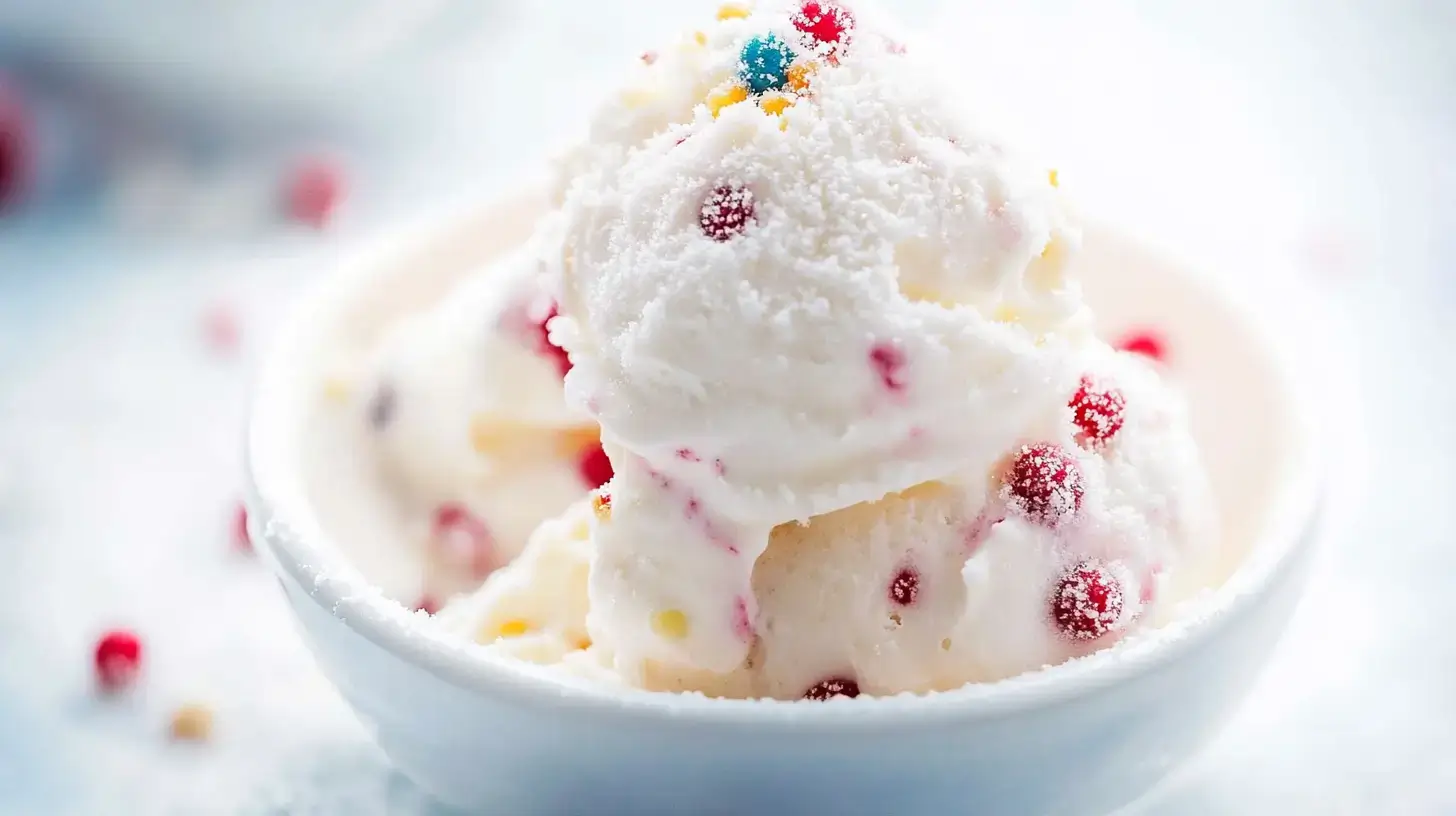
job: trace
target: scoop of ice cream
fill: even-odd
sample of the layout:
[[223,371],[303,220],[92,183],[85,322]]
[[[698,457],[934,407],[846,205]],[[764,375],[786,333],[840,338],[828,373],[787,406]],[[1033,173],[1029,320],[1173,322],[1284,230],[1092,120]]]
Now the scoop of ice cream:
[[1063,270],[1079,240],[1045,168],[1017,160],[962,117],[933,70],[891,47],[868,10],[815,4],[759,11],[721,23],[708,34],[692,71],[662,79],[683,89],[711,88],[690,116],[612,162],[597,162],[572,185],[551,231],[560,238],[561,317],[551,329],[575,360],[567,395],[598,418],[618,475],[611,490],[617,512],[598,532],[591,593],[595,626],[610,634],[625,662],[650,659],[723,672],[741,663],[753,642],[755,610],[749,578],[773,528],[967,470],[984,469],[1019,443],[1034,418],[1078,376],[1068,355],[1089,341],[1079,291]]
[[368,368],[370,372],[357,412],[383,479],[416,522],[406,535],[417,541],[429,561],[427,594],[440,595],[475,586],[486,573],[518,554],[533,529],[610,476],[610,466],[600,448],[593,421],[564,404],[562,379],[570,363],[564,351],[549,342],[546,328],[556,304],[533,252],[527,248],[466,279],[434,308],[403,320],[386,335]]
[[[752,646],[742,662],[727,671],[709,671],[675,662],[621,660],[610,632],[588,631],[587,576],[592,555],[582,506],[539,533],[520,560],[496,576],[459,612],[453,625],[521,656],[653,689],[736,697],[817,698],[833,693],[881,694],[950,689],[972,682],[996,680],[1094,651],[1138,628],[1165,622],[1189,596],[1222,580],[1208,494],[1179,400],[1140,359],[1098,348],[1077,357],[1085,375],[1027,428],[1028,440],[987,471],[967,470],[814,518],[778,525],[753,570],[751,584],[756,606]],[[518,621],[536,635],[534,640],[503,639],[496,625],[501,620]],[[614,522],[622,510],[615,498],[597,500],[597,523]]]

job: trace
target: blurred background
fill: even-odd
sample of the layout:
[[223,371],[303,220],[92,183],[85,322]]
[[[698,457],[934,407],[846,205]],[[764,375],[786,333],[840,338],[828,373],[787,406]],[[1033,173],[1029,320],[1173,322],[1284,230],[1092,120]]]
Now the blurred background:
[[[236,534],[241,432],[250,373],[291,295],[326,271],[335,258],[382,229],[493,196],[530,178],[642,49],[712,14],[712,0],[530,3],[504,0],[191,0],[3,0],[0,4],[0,813],[436,813],[383,759],[313,668],[270,579]],[[1139,814],[1456,814],[1456,614],[1456,525],[1447,509],[1456,480],[1456,368],[1449,362],[1456,288],[1456,5],[1441,0],[1229,2],[903,0],[894,7],[954,56],[956,86],[1053,165],[1084,208],[1171,245],[1250,287],[1325,381],[1331,487],[1326,540],[1307,599],[1259,689],[1210,751],[1127,812]],[[116,626],[136,632],[146,652],[145,681],[122,700],[95,694],[92,658],[98,634]],[[210,739],[183,745],[167,736],[176,711],[188,705],[211,714]]]

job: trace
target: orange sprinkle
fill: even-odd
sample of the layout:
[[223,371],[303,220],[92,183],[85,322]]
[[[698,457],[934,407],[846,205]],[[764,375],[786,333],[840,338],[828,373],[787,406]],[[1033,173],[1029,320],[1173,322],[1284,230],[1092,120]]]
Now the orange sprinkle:
[[790,66],[787,71],[788,86],[791,90],[802,92],[808,88],[810,77],[818,70],[817,63],[799,63]]
[[213,714],[210,708],[198,703],[189,703],[181,706],[173,713],[170,725],[170,734],[173,739],[179,741],[198,742],[205,741],[210,737],[213,725]]

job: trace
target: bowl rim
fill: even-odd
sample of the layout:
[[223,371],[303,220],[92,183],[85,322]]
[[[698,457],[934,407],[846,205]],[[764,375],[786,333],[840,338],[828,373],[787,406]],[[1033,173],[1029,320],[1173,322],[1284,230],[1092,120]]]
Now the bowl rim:
[[487,695],[515,706],[639,722],[645,718],[688,729],[706,726],[841,732],[903,727],[914,721],[944,723],[991,719],[1071,701],[1169,664],[1216,636],[1230,620],[1277,585],[1301,551],[1313,545],[1322,480],[1316,439],[1320,415],[1286,344],[1276,341],[1271,321],[1258,319],[1253,305],[1197,265],[1125,227],[1090,221],[1086,229],[1110,232],[1162,266],[1175,267],[1201,295],[1217,302],[1237,329],[1249,334],[1274,374],[1277,403],[1283,407],[1291,433],[1286,476],[1255,541],[1236,570],[1189,614],[1086,656],[991,683],[973,683],[954,690],[814,702],[791,700],[710,698],[697,693],[657,692],[613,685],[495,654],[433,624],[433,619],[389,599],[352,567],[308,506],[286,445],[298,425],[289,407],[306,404],[290,385],[305,379],[293,375],[294,351],[310,337],[311,316],[342,300],[348,292],[447,235],[534,204],[541,195],[528,187],[515,193],[434,214],[365,242],[295,301],[256,377],[244,448],[247,499],[264,556],[279,577],[296,583],[322,611],[377,647],[467,693]]

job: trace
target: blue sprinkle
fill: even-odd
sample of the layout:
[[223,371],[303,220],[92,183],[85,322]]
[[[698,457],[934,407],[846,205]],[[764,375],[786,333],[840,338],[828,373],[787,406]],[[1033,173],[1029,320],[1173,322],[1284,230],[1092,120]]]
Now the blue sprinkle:
[[794,58],[794,53],[787,44],[777,39],[773,34],[762,37],[755,37],[746,42],[740,53],[738,76],[751,93],[760,94],[781,88],[788,83],[787,70]]

